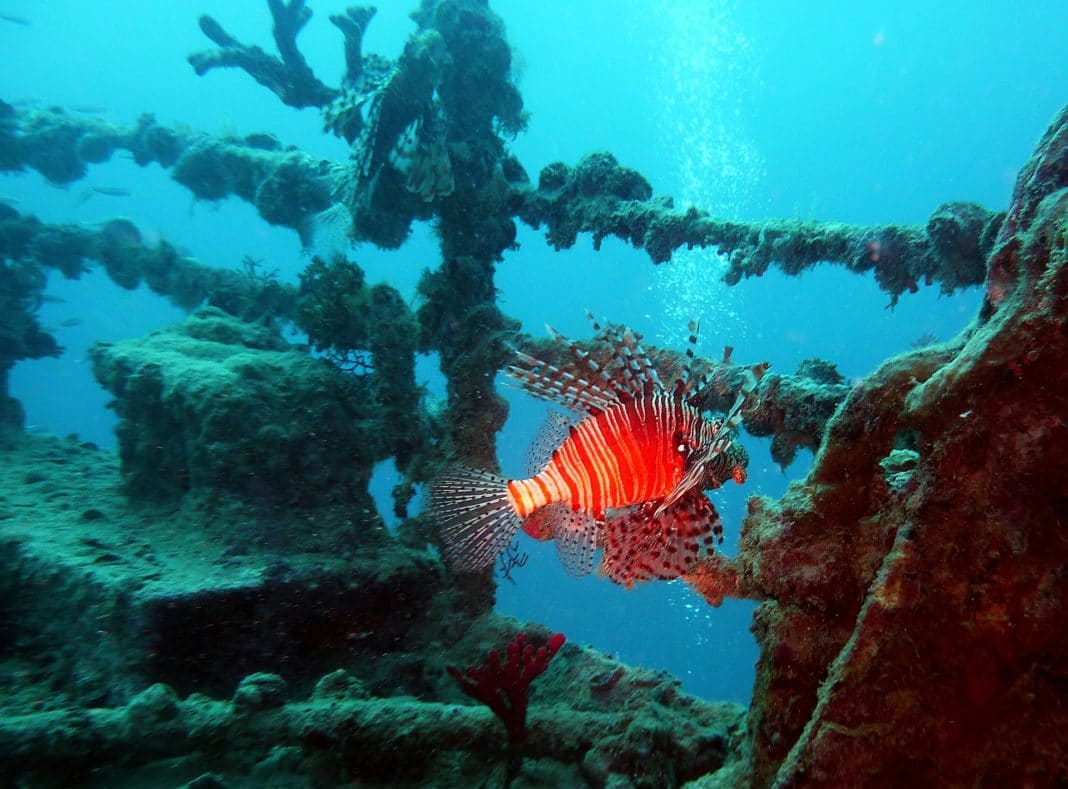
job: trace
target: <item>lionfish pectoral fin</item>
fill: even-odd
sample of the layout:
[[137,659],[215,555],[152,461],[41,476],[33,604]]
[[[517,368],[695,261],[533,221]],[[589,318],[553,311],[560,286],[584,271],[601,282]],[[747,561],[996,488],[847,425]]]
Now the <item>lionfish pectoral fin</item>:
[[442,536],[446,561],[459,572],[475,572],[490,566],[516,535],[521,525],[521,520],[515,509],[505,478],[487,471],[460,467],[451,470],[434,480],[429,486],[430,509]]
[[523,523],[523,528],[526,533],[540,540],[554,539],[558,557],[569,574],[575,577],[583,577],[591,572],[599,538],[603,524],[587,512],[574,510],[564,503],[554,502],[540,508],[526,518]]
[[722,441],[718,440],[713,442],[707,446],[697,450],[689,460],[686,471],[669,494],[658,502],[653,517],[660,518],[685,497],[695,492],[700,493],[706,485],[708,463],[729,445],[729,440],[724,436]]
[[592,570],[599,536],[602,525],[588,512],[571,510],[564,505],[558,505],[567,510],[567,514],[562,514],[559,521],[554,523],[553,536],[556,545],[558,557],[570,576],[581,577],[589,574]]
[[610,408],[618,402],[616,394],[560,368],[524,353],[516,351],[514,363],[502,371],[520,388],[535,396],[552,402],[567,410],[581,413],[585,416],[594,415]]
[[605,523],[605,549],[601,567],[610,579],[629,588],[636,582],[652,579],[668,580],[680,577],[690,571],[703,552],[712,551],[714,536],[722,538],[722,524],[712,504],[703,493],[695,492],[682,499],[658,516],[661,502],[653,501],[627,508],[612,515]]
[[549,411],[539,431],[527,453],[527,464],[526,469],[528,477],[533,477],[543,471],[551,459],[554,452],[564,443],[576,421],[572,415],[557,411]]

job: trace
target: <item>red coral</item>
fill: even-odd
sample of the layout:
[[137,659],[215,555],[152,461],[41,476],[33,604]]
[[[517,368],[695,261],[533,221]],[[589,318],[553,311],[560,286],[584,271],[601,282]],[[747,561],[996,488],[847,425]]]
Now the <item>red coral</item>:
[[486,704],[504,724],[508,732],[509,742],[518,743],[526,737],[526,716],[528,704],[528,690],[530,683],[546,669],[549,662],[565,641],[565,635],[558,633],[550,636],[545,645],[536,649],[531,644],[527,644],[523,633],[518,633],[513,642],[506,646],[506,661],[502,666],[498,650],[490,650],[485,663],[462,671],[451,665],[448,670],[465,694]]

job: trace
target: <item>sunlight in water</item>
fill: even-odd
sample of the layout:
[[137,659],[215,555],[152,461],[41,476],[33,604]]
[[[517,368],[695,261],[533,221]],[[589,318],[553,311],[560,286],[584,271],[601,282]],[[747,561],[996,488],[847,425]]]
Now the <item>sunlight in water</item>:
[[[687,0],[660,6],[657,13],[646,18],[653,26],[658,45],[654,47],[660,149],[668,154],[669,186],[679,210],[692,205],[722,218],[740,218],[755,211],[754,197],[765,174],[764,159],[747,135],[745,119],[746,97],[739,86],[755,83],[756,58],[745,35],[734,21],[734,3],[705,0]],[[740,344],[749,333],[734,291],[721,282],[727,260],[714,249],[677,250],[670,262],[656,267],[652,297],[659,302],[662,318],[654,342],[678,349],[686,343],[688,321],[701,319],[700,352],[717,357],[724,344]],[[685,584],[672,584],[669,602],[690,623],[701,647],[707,647],[714,631],[717,612],[704,605]]]
[[[658,76],[660,149],[670,154],[671,184],[678,209],[693,205],[722,218],[736,218],[753,211],[753,196],[764,176],[764,160],[745,132],[746,97],[738,85],[753,85],[756,59],[749,42],[734,20],[734,3],[688,0],[660,6],[656,14],[646,18],[659,45],[654,48],[654,71]],[[746,335],[746,328],[734,304],[734,293],[719,281],[727,263],[714,249],[678,250],[670,263],[656,267],[655,298],[661,303],[664,319],[655,341],[677,347],[686,340],[686,325],[692,318],[700,318],[705,352],[727,340],[735,344]]]

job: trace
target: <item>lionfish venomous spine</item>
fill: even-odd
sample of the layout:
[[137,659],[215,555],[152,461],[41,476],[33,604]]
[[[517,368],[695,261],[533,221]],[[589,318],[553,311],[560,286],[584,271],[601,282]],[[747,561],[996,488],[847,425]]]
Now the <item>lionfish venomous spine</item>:
[[572,358],[574,373],[520,352],[506,373],[523,389],[570,411],[574,417],[551,414],[535,447],[530,478],[510,480],[484,470],[455,468],[430,484],[430,508],[443,536],[446,559],[458,571],[476,571],[491,565],[520,529],[540,540],[554,540],[560,559],[571,574],[582,575],[591,571],[597,548],[604,548],[600,567],[611,580],[626,585],[653,578],[670,579],[684,575],[723,532],[719,517],[704,492],[731,478],[743,483],[747,458],[741,445],[732,440],[744,400],[755,388],[767,364],[746,368],[734,403],[723,419],[708,420],[697,406],[708,382],[691,374],[697,325],[691,323],[687,365],[669,388],[665,386],[634,332],[625,327],[602,328],[590,317],[599,340],[611,348],[611,360],[602,367],[590,355],[550,328],[554,341]]

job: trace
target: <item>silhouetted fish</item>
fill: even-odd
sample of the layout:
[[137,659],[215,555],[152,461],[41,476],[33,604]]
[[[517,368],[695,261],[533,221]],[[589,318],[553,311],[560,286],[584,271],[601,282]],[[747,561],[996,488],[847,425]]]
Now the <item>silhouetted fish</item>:
[[98,115],[105,114],[109,111],[106,106],[98,104],[76,104],[67,106],[71,111],[84,114],[91,114]]
[[93,185],[84,189],[75,203],[75,205],[82,205],[95,195],[100,195],[112,197],[127,197],[131,196],[131,191],[122,187],[101,186]]

